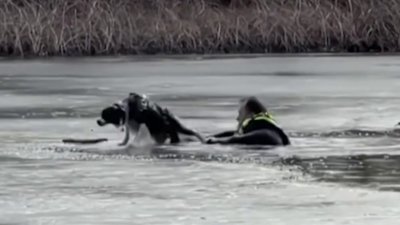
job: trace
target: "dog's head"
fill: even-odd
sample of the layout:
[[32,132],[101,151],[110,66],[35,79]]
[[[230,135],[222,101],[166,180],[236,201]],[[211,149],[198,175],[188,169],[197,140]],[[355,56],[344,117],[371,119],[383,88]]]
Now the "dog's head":
[[[150,102],[146,95],[142,95],[135,93],[129,93],[129,97],[128,97],[127,101],[129,108],[129,114],[130,120],[133,120],[138,123],[142,123],[146,121],[146,113],[151,107],[149,108]],[[99,126],[104,126],[108,124],[112,124],[117,127],[122,126],[125,122],[125,112],[118,103],[113,105],[102,110],[101,114],[101,118],[96,121]]]
[[112,124],[117,127],[118,127],[124,124],[125,117],[125,113],[118,105],[114,104],[115,105],[106,108],[102,110],[101,114],[101,118],[97,120],[97,124],[100,126],[104,126],[108,124]]

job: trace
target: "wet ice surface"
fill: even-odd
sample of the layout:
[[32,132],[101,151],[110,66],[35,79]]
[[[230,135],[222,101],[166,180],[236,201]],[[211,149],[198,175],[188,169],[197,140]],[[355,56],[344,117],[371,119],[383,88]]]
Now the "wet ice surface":
[[[399,120],[400,68],[399,57],[291,57],[187,59],[149,58],[145,59],[125,58],[106,58],[63,60],[0,61],[0,141],[0,223],[6,224],[299,224],[395,224],[399,218],[399,163],[400,135],[392,130]],[[124,97],[131,91],[148,94],[151,99],[168,108],[187,125],[206,135],[234,127],[238,99],[246,95],[255,95],[262,99],[291,137],[293,145],[286,148],[263,149],[239,146],[202,145],[195,142],[169,146],[133,148],[126,150],[116,149],[116,143],[122,140],[123,134],[112,127],[97,128],[95,120],[102,108]],[[111,142],[92,146],[63,145],[60,140],[67,137],[80,138],[109,138]]]

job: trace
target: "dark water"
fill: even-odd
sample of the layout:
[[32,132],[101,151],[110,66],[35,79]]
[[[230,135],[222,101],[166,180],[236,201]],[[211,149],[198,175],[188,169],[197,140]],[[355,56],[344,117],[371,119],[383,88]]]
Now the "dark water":
[[[0,166],[0,223],[7,224],[264,224],[395,224],[399,217],[400,132],[393,129],[399,118],[400,71],[399,56],[368,57],[292,57],[178,58],[107,58],[37,61],[0,61]],[[246,95],[255,95],[262,99],[291,137],[293,145],[285,148],[259,148],[239,146],[202,145],[196,142],[184,143],[177,146],[144,146],[126,149],[117,148],[116,143],[122,140],[123,134],[112,127],[97,128],[95,120],[102,108],[123,98],[131,91],[148,94],[150,98],[174,112],[187,125],[206,135],[234,127],[238,99]],[[63,145],[60,140],[67,137],[80,138],[110,138],[111,142],[92,146]],[[140,144],[147,144],[146,136]]]

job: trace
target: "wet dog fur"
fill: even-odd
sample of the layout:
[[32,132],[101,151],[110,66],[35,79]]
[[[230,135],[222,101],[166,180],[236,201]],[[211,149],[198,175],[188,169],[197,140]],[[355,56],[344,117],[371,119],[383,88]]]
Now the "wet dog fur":
[[159,105],[149,100],[147,96],[134,93],[130,93],[128,97],[121,102],[105,108],[101,111],[101,118],[96,121],[99,126],[104,126],[108,124],[111,124],[118,128],[123,127],[125,128],[125,136],[123,140],[119,145],[122,146],[128,144],[130,137],[130,133],[134,133],[136,137],[141,125],[145,125],[149,131],[152,138],[157,144],[164,144],[169,139],[171,143],[178,143],[181,141],[178,134],[183,134],[191,136],[194,136],[202,142],[205,142],[204,138],[197,132],[184,126],[177,117],[172,114],[167,108],[163,108]]

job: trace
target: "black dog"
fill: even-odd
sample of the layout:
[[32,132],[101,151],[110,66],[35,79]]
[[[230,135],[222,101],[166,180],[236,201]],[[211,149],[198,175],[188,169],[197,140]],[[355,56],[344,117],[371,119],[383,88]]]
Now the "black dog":
[[141,125],[144,124],[148,129],[154,141],[159,144],[164,144],[168,138],[172,144],[180,142],[178,134],[181,133],[187,135],[196,136],[201,142],[205,142],[204,138],[198,133],[184,126],[179,122],[178,118],[171,113],[168,109],[160,107],[159,105],[151,101],[145,96],[134,93],[130,93],[128,97],[121,102],[113,105],[104,109],[101,114],[101,119],[97,120],[98,126],[103,126],[107,124],[112,124],[118,127],[125,125],[125,139],[118,145],[126,145],[129,140],[129,136],[130,132],[137,133]]

